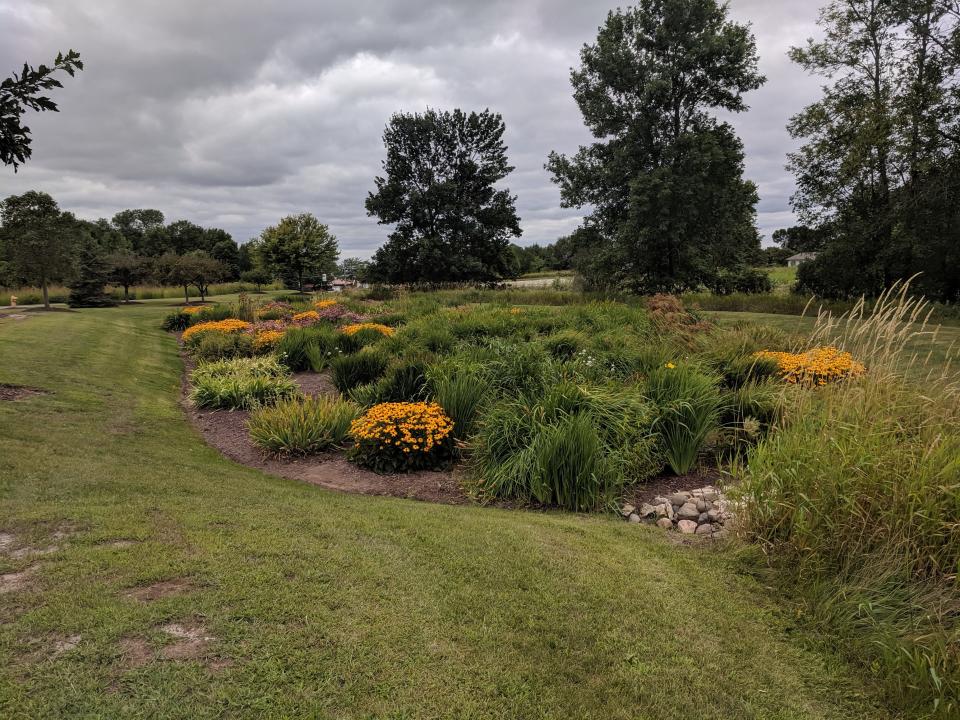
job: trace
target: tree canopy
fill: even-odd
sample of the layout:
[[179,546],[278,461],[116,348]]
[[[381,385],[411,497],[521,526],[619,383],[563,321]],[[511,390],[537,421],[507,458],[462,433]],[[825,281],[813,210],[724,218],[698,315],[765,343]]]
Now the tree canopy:
[[53,74],[62,71],[73,77],[76,71],[84,69],[78,53],[71,49],[66,54],[58,53],[52,67],[41,64],[36,68],[25,63],[20,73],[16,73],[0,82],[0,161],[5,165],[12,165],[15,171],[32,156],[32,141],[30,128],[22,123],[22,117],[26,110],[59,112],[57,104],[43,93],[48,90],[62,87],[61,82]]
[[310,213],[283,217],[277,225],[266,228],[261,234],[256,249],[262,259],[264,266],[303,292],[305,282],[316,284],[322,281],[322,275],[332,276],[336,270],[339,250],[335,236],[330,233],[329,228]]
[[960,85],[957,80],[960,63],[960,35],[957,3],[947,0],[832,0],[822,9],[819,21],[824,37],[791,50],[791,58],[807,71],[827,77],[822,97],[791,119],[789,131],[804,143],[789,159],[798,184],[792,203],[802,222],[825,233],[823,250],[815,261],[803,264],[797,274],[802,288],[829,297],[873,295],[921,271],[915,287],[931,297],[954,301],[960,298],[960,211],[954,199],[960,194]]
[[494,187],[511,172],[503,139],[505,125],[501,115],[488,111],[466,113],[459,109],[450,112],[431,110],[421,113],[397,113],[391,118],[383,137],[388,157],[383,163],[384,175],[375,179],[376,189],[366,200],[367,213],[378,218],[380,223],[395,226],[386,243],[376,252],[370,272],[374,278],[394,282],[494,281],[512,274],[510,239],[521,234],[514,198],[507,190]]
[[571,73],[575,99],[596,141],[571,157],[552,152],[546,166],[560,188],[564,207],[591,207],[580,234],[579,269],[589,284],[645,292],[685,290],[710,282],[719,270],[741,267],[760,245],[755,223],[756,187],[743,179],[743,146],[730,125],[717,120],[709,111],[741,112],[747,109],[742,95],[765,82],[758,71],[755,42],[747,27],[728,21],[727,5],[711,0],[643,0],[638,6],[610,12],[594,43],[583,46],[580,67]]

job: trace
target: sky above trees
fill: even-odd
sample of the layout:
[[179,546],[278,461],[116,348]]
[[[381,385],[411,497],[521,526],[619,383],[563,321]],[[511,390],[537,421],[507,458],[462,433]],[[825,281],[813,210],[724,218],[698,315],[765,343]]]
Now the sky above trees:
[[[339,238],[342,256],[370,256],[390,231],[367,216],[363,204],[385,155],[381,134],[392,112],[436,109],[491,109],[504,115],[509,162],[517,168],[504,182],[516,196],[525,244],[551,242],[577,227],[582,211],[561,209],[559,192],[543,165],[550,150],[571,153],[590,139],[572,95],[569,73],[584,42],[592,42],[613,3],[575,0],[457,0],[440,3],[423,0],[282,0],[266,4],[214,0],[129,3],[125,0],[0,0],[0,76],[19,69],[23,62],[49,63],[61,48],[80,50],[87,69],[55,93],[61,112],[26,117],[35,137],[33,160],[22,169],[0,171],[0,197],[36,189],[51,193],[63,207],[84,218],[109,217],[124,207],[157,207],[170,219],[187,218],[204,226],[224,227],[241,242],[253,237],[281,215],[312,211]],[[819,1],[731,0],[731,18],[752,22],[766,86],[745,96],[751,111],[729,118],[746,145],[746,176],[759,185],[758,223],[764,235],[794,222],[788,203],[794,180],[784,168],[786,153],[796,147],[784,128],[790,116],[818,97],[819,82],[788,61],[786,50],[815,34]]]

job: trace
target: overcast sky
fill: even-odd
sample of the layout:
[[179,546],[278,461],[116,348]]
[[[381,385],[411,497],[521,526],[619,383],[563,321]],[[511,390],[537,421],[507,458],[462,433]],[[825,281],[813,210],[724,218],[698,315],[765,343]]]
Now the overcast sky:
[[[590,139],[571,95],[569,72],[583,43],[591,41],[613,3],[594,0],[275,0],[271,2],[225,0],[0,0],[0,77],[28,62],[50,62],[58,50],[78,49],[87,68],[55,94],[61,113],[31,114],[26,120],[34,132],[33,159],[17,173],[0,167],[0,196],[40,188],[83,218],[109,217],[123,208],[154,207],[170,220],[183,219],[226,229],[243,243],[286,214],[309,211],[328,224],[340,240],[342,256],[369,257],[390,230],[365,215],[363,203],[383,160],[382,131],[391,113],[436,108],[491,109],[503,114],[513,172],[505,182],[517,199],[524,234],[520,244],[549,243],[577,227],[580,211],[560,209],[559,192],[542,166],[550,149],[571,153]],[[789,117],[818,95],[819,82],[788,62],[786,50],[815,33],[816,0],[731,0],[732,17],[752,23],[767,84],[746,97],[751,110],[732,119],[745,143],[748,176],[760,186],[758,222],[764,235],[793,221],[788,202],[793,186],[783,163],[793,145],[784,128]]]

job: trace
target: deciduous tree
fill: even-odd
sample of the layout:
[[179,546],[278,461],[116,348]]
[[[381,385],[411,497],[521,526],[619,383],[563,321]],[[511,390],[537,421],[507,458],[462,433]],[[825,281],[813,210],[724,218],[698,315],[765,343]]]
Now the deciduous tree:
[[339,251],[335,236],[331,234],[327,225],[321,223],[310,212],[285,217],[276,225],[265,229],[258,240],[257,249],[264,266],[280,276],[289,275],[299,291],[303,292],[305,280],[319,281],[323,274],[331,275],[335,272]]
[[747,109],[742,95],[765,82],[758,71],[755,42],[747,27],[729,21],[726,5],[713,0],[643,0],[636,7],[610,12],[594,43],[583,46],[580,67],[571,73],[575,99],[596,141],[571,157],[551,152],[547,165],[560,189],[564,207],[591,207],[580,236],[579,269],[590,284],[644,292],[685,290],[709,281],[718,270],[741,267],[760,245],[755,223],[756,188],[743,179],[743,148],[732,127],[710,114],[715,111],[741,112]]
[[513,266],[510,239],[521,234],[514,198],[507,190],[494,187],[514,169],[508,164],[503,136],[505,128],[501,115],[488,111],[466,113],[458,109],[452,112],[398,113],[391,118],[383,137],[388,156],[383,163],[384,175],[375,179],[376,189],[366,200],[367,213],[378,218],[380,223],[395,226],[386,243],[377,251],[370,271],[377,279],[393,282],[493,281],[509,275]]

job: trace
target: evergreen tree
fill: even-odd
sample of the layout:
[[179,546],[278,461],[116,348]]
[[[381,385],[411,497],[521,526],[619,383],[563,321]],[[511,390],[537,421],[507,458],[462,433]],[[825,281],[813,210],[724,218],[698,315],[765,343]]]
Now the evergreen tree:
[[73,277],[68,284],[70,290],[68,304],[72,307],[99,307],[112,306],[118,304],[105,291],[105,286],[109,282],[110,266],[100,245],[89,233],[85,233],[80,241],[76,257],[76,266]]

